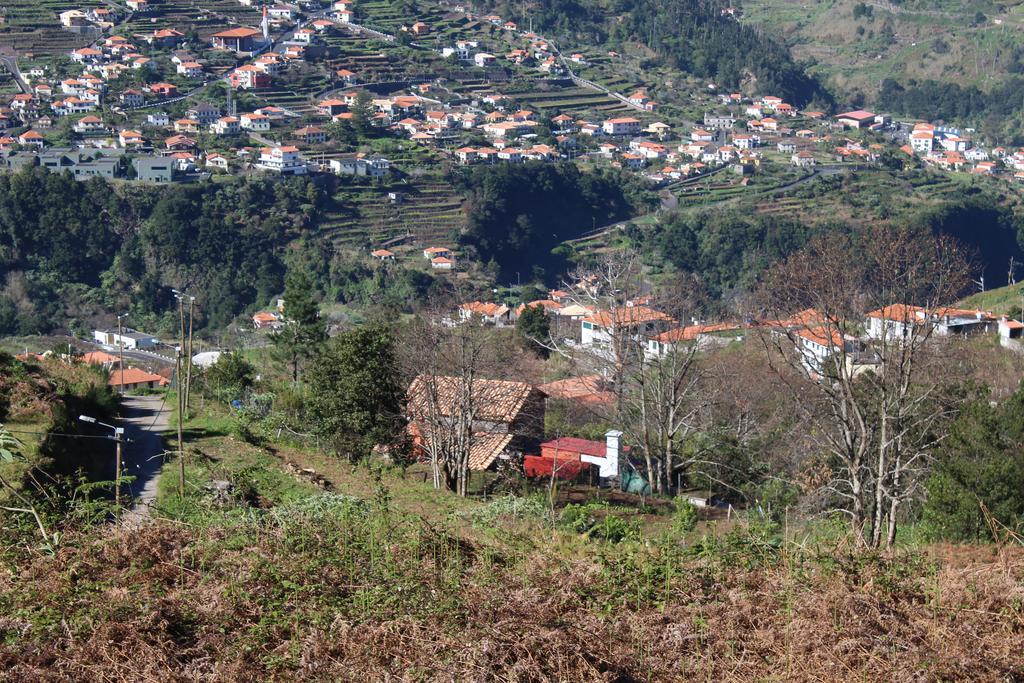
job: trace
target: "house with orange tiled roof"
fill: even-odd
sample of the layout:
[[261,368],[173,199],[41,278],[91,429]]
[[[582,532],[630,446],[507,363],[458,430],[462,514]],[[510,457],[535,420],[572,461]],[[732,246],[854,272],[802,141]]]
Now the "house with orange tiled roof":
[[507,324],[511,321],[511,311],[506,305],[489,302],[473,301],[461,304],[459,307],[459,314],[460,320],[467,321],[473,319],[477,319],[481,320],[485,323],[500,326]]
[[406,405],[409,433],[413,443],[413,453],[420,458],[447,457],[454,445],[450,436],[468,419],[472,438],[469,444],[469,470],[484,471],[496,466],[502,461],[517,459],[528,453],[538,453],[543,433],[546,394],[527,383],[489,379],[477,379],[467,386],[460,377],[424,375],[416,376],[408,389]]
[[108,381],[108,385],[116,389],[120,389],[130,391],[145,388],[149,389],[166,386],[170,383],[162,376],[147,372],[138,368],[127,368],[123,370],[117,369],[112,372]]
[[119,357],[102,351],[93,351],[84,354],[80,357],[80,361],[92,365],[99,365],[110,368],[120,363]]
[[680,345],[694,345],[700,349],[726,345],[732,342],[743,338],[742,327],[739,323],[729,322],[708,324],[698,324],[675,328],[663,332],[648,339],[646,353],[649,357],[656,358],[670,353]]
[[258,330],[265,329],[279,329],[283,324],[281,314],[277,312],[265,311],[260,311],[252,315],[252,320],[254,328]]
[[423,256],[427,259],[432,259],[440,257],[445,257],[449,258],[453,255],[450,249],[442,247],[430,247],[423,250]]
[[260,32],[254,29],[246,27],[239,27],[218,32],[211,36],[211,43],[216,48],[231,50],[237,52],[251,52],[255,45],[256,40],[261,36]]
[[645,306],[619,306],[609,311],[605,310],[594,312],[581,319],[581,344],[585,346],[604,346],[611,342],[614,337],[624,334],[636,338],[641,337],[648,338],[666,331],[674,321],[669,315]]
[[603,122],[602,127],[603,132],[608,135],[635,135],[639,133],[641,123],[638,119],[631,117],[620,117],[607,120]]

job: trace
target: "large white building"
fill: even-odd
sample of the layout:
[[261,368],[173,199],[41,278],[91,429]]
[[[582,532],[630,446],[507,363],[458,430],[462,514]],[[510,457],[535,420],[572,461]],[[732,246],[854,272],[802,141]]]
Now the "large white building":
[[254,165],[258,168],[287,175],[305,175],[308,171],[308,167],[299,154],[298,148],[290,145],[270,148],[262,148],[259,160]]

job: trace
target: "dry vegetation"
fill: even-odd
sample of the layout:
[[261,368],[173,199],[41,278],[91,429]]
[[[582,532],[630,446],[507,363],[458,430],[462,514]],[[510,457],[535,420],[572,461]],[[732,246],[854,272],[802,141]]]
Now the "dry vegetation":
[[712,540],[695,538],[688,544],[662,538],[616,544],[585,542],[533,520],[501,521],[490,541],[470,541],[451,525],[440,526],[390,510],[384,494],[371,504],[345,500],[290,508],[287,515],[240,516],[211,513],[211,525],[161,521],[134,531],[114,528],[73,539],[53,558],[8,555],[0,580],[0,666],[4,680],[148,680],[187,681],[303,680],[656,681],[685,680],[1008,680],[1024,675],[1024,556],[1018,550],[934,548],[932,553],[887,557],[849,553],[839,545],[778,545],[754,528]]

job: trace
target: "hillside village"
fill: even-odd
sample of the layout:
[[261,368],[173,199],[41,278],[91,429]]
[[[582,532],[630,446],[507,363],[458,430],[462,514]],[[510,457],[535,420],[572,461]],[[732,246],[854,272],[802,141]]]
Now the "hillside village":
[[[17,91],[0,111],[0,166],[13,171],[32,164],[69,172],[79,179],[94,177],[156,183],[204,181],[215,174],[340,174],[385,181],[414,171],[405,161],[415,156],[417,168],[571,160],[581,164],[628,169],[658,188],[695,190],[692,181],[727,170],[741,187],[751,177],[788,168],[800,174],[885,163],[924,164],[939,170],[1024,179],[1024,152],[974,143],[969,132],[926,122],[901,122],[863,110],[835,114],[799,109],[768,92],[758,96],[719,92],[711,82],[696,102],[702,117],[689,120],[671,94],[639,81],[621,80],[613,89],[590,79],[615,74],[617,54],[558,46],[538,34],[495,15],[478,16],[459,6],[430,12],[430,22],[412,16],[381,19],[376,4],[344,0],[325,6],[317,2],[217,9],[199,31],[170,11],[173,3],[152,1],[113,7],[70,8],[60,13],[61,28],[90,42],[63,54],[17,54]],[[365,145],[353,145],[353,128],[407,145],[400,161]]]

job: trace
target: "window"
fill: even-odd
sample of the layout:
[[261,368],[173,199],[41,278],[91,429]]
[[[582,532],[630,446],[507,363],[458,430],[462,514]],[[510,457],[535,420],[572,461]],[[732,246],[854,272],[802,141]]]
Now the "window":
[[593,325],[591,323],[587,322],[583,322],[583,329],[591,330],[593,329]]

